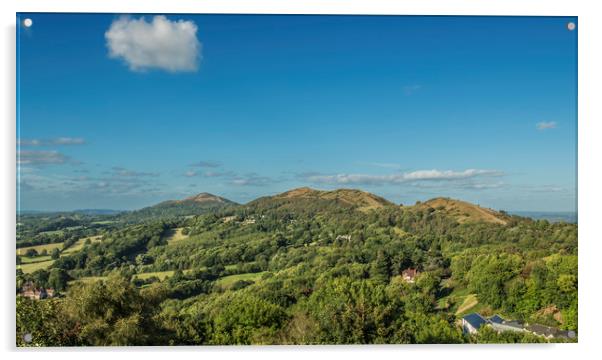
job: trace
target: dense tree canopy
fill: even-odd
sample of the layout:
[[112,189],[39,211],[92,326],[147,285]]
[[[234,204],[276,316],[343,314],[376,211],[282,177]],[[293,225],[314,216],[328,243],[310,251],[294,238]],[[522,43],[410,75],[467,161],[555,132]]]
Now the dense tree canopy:
[[[463,221],[442,207],[430,207],[426,203],[406,207],[385,203],[372,209],[349,201],[348,193],[330,197],[291,198],[287,196],[259,199],[246,206],[227,206],[203,215],[175,217],[152,216],[141,222],[124,221],[102,231],[102,241],[84,243],[81,250],[59,256],[50,269],[18,275],[18,287],[27,281],[56,289],[63,297],[39,302],[18,298],[18,334],[33,331],[37,342],[18,345],[84,344],[91,345],[198,344],[331,344],[388,343],[525,342],[543,341],[537,336],[482,331],[477,338],[463,335],[457,321],[463,314],[462,301],[473,296],[480,311],[577,331],[577,225],[539,221],[498,213],[499,222]],[[414,282],[404,282],[400,272],[409,268],[419,270]],[[172,238],[176,228],[180,237]]]

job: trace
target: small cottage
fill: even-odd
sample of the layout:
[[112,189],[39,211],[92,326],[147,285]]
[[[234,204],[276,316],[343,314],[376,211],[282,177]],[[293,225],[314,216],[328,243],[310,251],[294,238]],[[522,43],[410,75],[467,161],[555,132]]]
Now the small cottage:
[[33,300],[39,300],[54,297],[54,288],[49,288],[47,289],[42,287],[36,288],[32,282],[27,282],[22,288],[20,294],[21,296],[29,298]]

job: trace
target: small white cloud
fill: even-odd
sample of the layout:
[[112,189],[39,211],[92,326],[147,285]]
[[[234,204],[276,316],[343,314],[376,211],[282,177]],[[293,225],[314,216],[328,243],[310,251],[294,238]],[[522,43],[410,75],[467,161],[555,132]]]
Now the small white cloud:
[[17,153],[17,163],[20,165],[50,165],[63,164],[67,163],[70,159],[66,156],[56,151],[26,151],[24,150]]
[[504,174],[500,171],[494,170],[468,169],[463,171],[441,170],[432,169],[434,170],[420,170],[403,174],[403,179],[411,181],[414,180],[451,180],[471,178],[479,176],[501,176]]
[[461,171],[445,170],[421,170],[403,173],[387,175],[355,174],[343,174],[329,175],[311,174],[301,175],[307,180],[315,183],[332,184],[350,184],[377,185],[411,183],[429,181],[449,181],[462,180],[480,177],[495,177],[504,176],[503,172],[496,170],[474,169],[469,169]]
[[536,128],[539,130],[544,130],[553,129],[557,127],[557,123],[555,121],[552,121],[548,122],[540,122],[536,124]]
[[202,160],[200,161],[199,161],[190,165],[190,166],[194,167],[209,168],[216,168],[221,166],[221,163],[213,161],[210,161]]
[[199,174],[195,171],[191,170],[185,172],[184,176],[189,177],[194,177],[198,175]]
[[501,182],[497,182],[493,183],[472,183],[464,184],[462,187],[466,189],[482,190],[487,189],[495,189],[500,188],[505,186],[505,183]]
[[47,139],[18,139],[17,141],[18,145],[23,146],[41,146],[62,145],[80,145],[85,144],[85,140],[82,138],[62,137],[57,138]]
[[85,139],[81,138],[59,137],[61,138],[52,139],[51,143],[55,145],[80,145],[85,143]]
[[111,174],[114,176],[123,177],[157,177],[161,174],[154,172],[143,172],[131,170],[121,167],[117,166],[113,166],[111,170],[112,170]]
[[40,140],[36,139],[18,139],[17,142],[18,145],[23,146],[38,146],[42,144]]
[[279,181],[266,176],[262,176],[255,173],[248,173],[250,174],[241,175],[237,176],[229,182],[233,185],[242,186],[265,186],[273,183]]
[[173,72],[197,71],[200,56],[201,44],[196,37],[197,27],[194,22],[181,20],[171,21],[164,16],[154,16],[151,22],[147,22],[144,17],[137,19],[122,17],[114,21],[105,34],[110,57],[123,59],[133,71],[141,71],[155,68]]

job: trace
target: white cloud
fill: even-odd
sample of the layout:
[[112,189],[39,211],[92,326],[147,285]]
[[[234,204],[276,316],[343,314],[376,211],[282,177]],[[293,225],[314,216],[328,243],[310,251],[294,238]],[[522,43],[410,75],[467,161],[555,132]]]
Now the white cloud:
[[194,167],[209,168],[216,168],[221,166],[221,163],[213,161],[210,161],[202,160],[200,161],[199,161],[190,165],[190,166]]
[[112,171],[112,175],[122,177],[156,177],[160,175],[159,173],[153,172],[143,172],[131,170],[122,167],[116,166],[111,169]]
[[85,143],[85,139],[81,138],[59,137],[61,138],[52,139],[51,143],[55,145],[80,145]]
[[105,34],[110,57],[123,59],[127,63],[131,70],[140,71],[156,68],[171,72],[196,71],[200,57],[201,44],[196,37],[197,27],[194,22],[181,20],[171,21],[164,16],[154,16],[151,22],[147,22],[144,17],[137,19],[122,17],[114,21]]
[[254,173],[251,173],[243,175],[238,175],[230,181],[230,184],[240,186],[265,186],[279,181],[280,180],[269,178],[271,177],[264,176]]
[[557,123],[554,121],[551,121],[547,122],[540,122],[536,124],[536,128],[539,130],[544,130],[553,129],[557,127]]
[[503,175],[502,172],[495,170],[489,170],[469,169],[462,171],[442,170],[444,171],[432,169],[434,170],[420,170],[408,173],[405,173],[402,175],[404,180],[448,180],[463,179],[475,177],[480,176],[499,176]]
[[479,177],[495,177],[504,175],[501,171],[493,170],[468,169],[463,171],[443,170],[421,170],[397,174],[385,175],[355,174],[344,174],[328,175],[312,174],[305,176],[306,180],[316,183],[331,184],[354,184],[375,185],[396,184],[412,182],[427,181],[445,181],[462,180]]
[[23,150],[18,152],[17,163],[20,165],[47,165],[64,164],[70,161],[68,157],[63,154],[56,151],[35,151]]
[[464,184],[462,187],[466,189],[482,190],[483,189],[495,189],[500,188],[505,186],[507,185],[503,182],[497,182],[493,183],[472,183]]
[[17,141],[18,145],[23,146],[41,146],[62,145],[80,145],[85,144],[85,140],[82,138],[62,137],[57,138],[47,139],[18,139]]
[[42,143],[40,140],[36,139],[17,139],[17,144],[21,146],[38,146],[42,144]]

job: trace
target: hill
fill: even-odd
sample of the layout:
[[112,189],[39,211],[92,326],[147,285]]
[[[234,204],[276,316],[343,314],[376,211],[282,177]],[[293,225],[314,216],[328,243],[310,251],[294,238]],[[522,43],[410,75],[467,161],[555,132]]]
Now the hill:
[[[487,317],[498,313],[506,319],[578,331],[577,224],[540,222],[507,215],[466,202],[439,197],[413,206],[398,206],[370,193],[346,189],[327,191],[299,188],[229,208],[232,202],[207,193],[165,202],[137,212],[142,220],[135,223],[117,221],[91,234],[80,230],[63,231],[62,242],[79,239],[53,260],[47,253],[62,244],[39,242],[40,254],[18,255],[16,284],[56,289],[61,297],[33,302],[23,296],[17,296],[17,319],[28,320],[17,325],[17,340],[29,332],[32,324],[57,337],[40,337],[49,345],[161,345],[428,343],[565,341],[538,337],[524,332],[499,333],[489,329],[466,337],[457,322],[464,313],[477,312]],[[141,216],[186,213],[224,209],[175,221]],[[48,229],[47,219],[32,217],[22,225],[32,229]],[[124,332],[116,323],[126,323],[140,319],[134,332]],[[102,312],[88,311],[103,303]],[[58,306],[36,308],[56,301]]]
[[277,208],[287,210],[292,210],[306,212],[320,212],[328,210],[345,209],[352,209],[362,211],[381,208],[396,205],[383,198],[373,194],[359,190],[353,189],[339,189],[331,191],[323,191],[314,189],[307,187],[303,187],[287,191],[283,193],[272,196],[263,197],[250,202],[248,206],[252,208],[257,208],[272,209]]
[[507,224],[509,217],[502,213],[488,208],[484,208],[474,204],[464,201],[441,197],[439,197],[423,202],[419,203],[413,206],[414,208],[423,210],[430,208],[435,209],[435,211],[443,211],[448,215],[453,217],[460,223],[473,223],[482,222],[505,225]]
[[126,213],[121,216],[122,219],[131,221],[148,219],[153,218],[182,217],[182,216],[201,215],[210,212],[219,210],[231,206],[239,205],[232,201],[222,197],[207,193],[200,193],[184,199],[178,200],[168,200],[155,205],[140,209],[132,212]]

